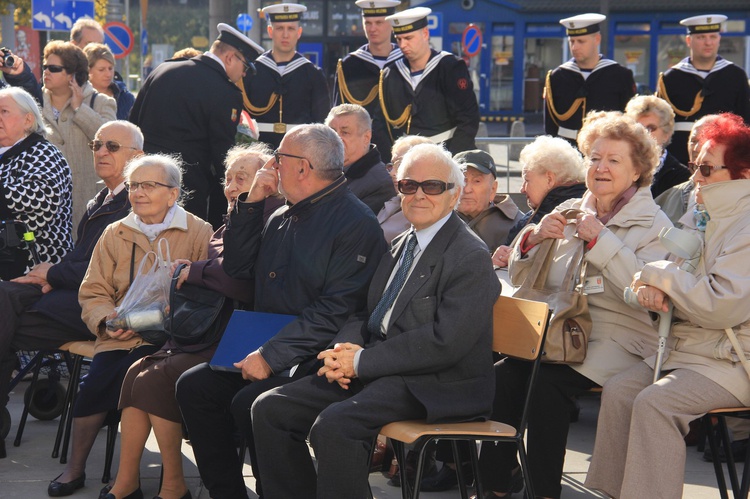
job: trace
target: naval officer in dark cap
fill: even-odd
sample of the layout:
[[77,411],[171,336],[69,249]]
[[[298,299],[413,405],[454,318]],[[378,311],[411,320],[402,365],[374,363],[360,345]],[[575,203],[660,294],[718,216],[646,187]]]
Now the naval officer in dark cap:
[[372,143],[376,145],[384,162],[389,162],[391,142],[383,118],[379,100],[379,81],[380,71],[388,64],[400,58],[403,54],[396,44],[392,42],[392,27],[385,17],[395,14],[396,8],[401,2],[397,0],[356,0],[356,5],[361,9],[363,26],[368,43],[360,47],[338,62],[333,91],[333,106],[346,103],[356,104],[364,107],[372,118]]
[[606,20],[606,16],[600,14],[590,13],[559,20],[565,28],[572,58],[547,74],[544,92],[545,105],[544,112],[545,131],[547,135],[563,137],[575,144],[585,114],[592,110],[607,111],[624,111],[626,104],[635,94],[635,84],[632,71],[609,59],[604,58],[598,51],[601,40],[600,23]]
[[228,149],[234,145],[237,127],[242,109],[242,95],[236,84],[245,73],[254,71],[253,62],[264,49],[229,25],[221,23],[217,27],[220,34],[208,52],[191,59],[161,63],[149,76],[138,94],[129,119],[142,129],[145,139],[144,150],[148,153],[180,154],[185,163],[186,170],[183,179],[184,188],[191,193],[184,206],[186,210],[208,221],[217,229],[222,223],[222,217],[226,210],[226,201],[222,191],[224,172],[223,162]]
[[396,41],[404,54],[402,58],[387,66],[382,73],[381,109],[392,141],[403,135],[420,135],[430,138],[434,143],[443,144],[452,154],[475,148],[475,139],[479,122],[479,108],[467,66],[462,60],[447,51],[438,52],[430,48],[427,17],[432,11],[425,7],[415,7],[387,17],[392,26]]
[[272,49],[262,54],[256,61],[257,73],[246,75],[242,82],[244,107],[257,122],[261,140],[277,149],[285,133],[295,124],[323,123],[330,109],[330,95],[326,78],[321,70],[295,49],[303,31],[300,22],[308,7],[294,3],[282,3],[264,7],[262,12],[268,22],[267,32],[272,42]]
[[746,123],[750,123],[750,89],[747,75],[743,69],[718,55],[721,36],[721,24],[728,19],[725,15],[709,14],[682,19],[679,23],[687,28],[686,43],[689,48],[690,55],[660,75],[657,87],[657,95],[667,101],[672,107],[675,113],[675,127],[672,141],[667,150],[685,165],[689,161],[687,146],[688,138],[694,122],[706,115],[731,112],[742,117]]

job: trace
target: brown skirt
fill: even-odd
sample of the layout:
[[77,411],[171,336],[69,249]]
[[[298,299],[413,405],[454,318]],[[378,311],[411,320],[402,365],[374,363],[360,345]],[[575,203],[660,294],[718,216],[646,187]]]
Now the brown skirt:
[[175,396],[175,386],[178,379],[185,371],[201,363],[206,362],[206,353],[195,354],[169,350],[161,350],[153,354],[138,360],[131,365],[124,379],[120,395],[119,408],[134,407],[145,412],[170,421],[178,423],[182,423],[182,417]]

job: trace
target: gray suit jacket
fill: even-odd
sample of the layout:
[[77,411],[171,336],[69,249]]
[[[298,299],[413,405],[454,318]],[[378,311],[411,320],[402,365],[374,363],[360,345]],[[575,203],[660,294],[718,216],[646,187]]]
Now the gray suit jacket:
[[[385,376],[402,376],[410,392],[426,408],[428,422],[486,419],[490,415],[494,396],[494,378],[491,348],[492,338],[492,307],[500,292],[500,284],[494,273],[490,257],[483,242],[453,213],[422,254],[394,305],[386,338],[367,332],[366,317],[354,318],[348,322],[334,342],[351,342],[364,346],[358,365],[359,378],[364,383]],[[372,281],[368,297],[368,312],[372,312],[383,293],[394,266],[398,261],[406,239],[404,235],[394,240],[391,251],[384,255]]]

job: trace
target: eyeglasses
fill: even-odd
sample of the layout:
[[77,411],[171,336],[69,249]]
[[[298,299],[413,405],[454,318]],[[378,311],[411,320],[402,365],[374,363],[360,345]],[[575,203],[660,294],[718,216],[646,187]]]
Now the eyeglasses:
[[108,141],[95,140],[88,142],[88,146],[94,153],[100,150],[103,145],[109,153],[114,153],[118,151],[122,148],[137,150],[137,148],[128,146],[124,146],[119,143],[115,141]]
[[689,161],[688,166],[691,172],[696,172],[694,171],[699,170],[702,176],[706,178],[710,177],[712,171],[723,169],[728,169],[728,166],[713,166],[706,164],[697,164]]
[[159,182],[153,181],[146,181],[142,182],[124,182],[125,189],[129,192],[134,192],[141,189],[148,193],[152,192],[157,186],[171,188],[175,188],[173,186]]
[[48,71],[52,73],[59,73],[63,71],[64,67],[60,65],[42,65],[43,71]]
[[244,68],[244,72],[246,73],[251,70],[252,66],[242,57],[236,54],[235,55],[242,64]]
[[306,160],[307,161],[309,165],[311,170],[314,169],[314,168],[310,160],[304,157],[285,153],[282,153],[278,150],[277,150],[273,152],[274,159],[277,164],[281,164],[281,157],[290,157],[298,159]]
[[438,180],[428,180],[420,182],[409,179],[398,180],[398,189],[400,193],[407,195],[415,194],[420,186],[424,194],[429,195],[437,195],[441,194],[447,190],[454,188],[454,183],[448,183]]

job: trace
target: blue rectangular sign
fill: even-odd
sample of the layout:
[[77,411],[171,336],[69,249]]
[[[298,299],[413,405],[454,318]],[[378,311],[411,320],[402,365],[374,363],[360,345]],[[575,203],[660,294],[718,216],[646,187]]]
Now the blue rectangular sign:
[[94,18],[94,1],[90,0],[32,0],[32,28],[35,30],[58,31],[69,31],[77,19],[84,17]]

